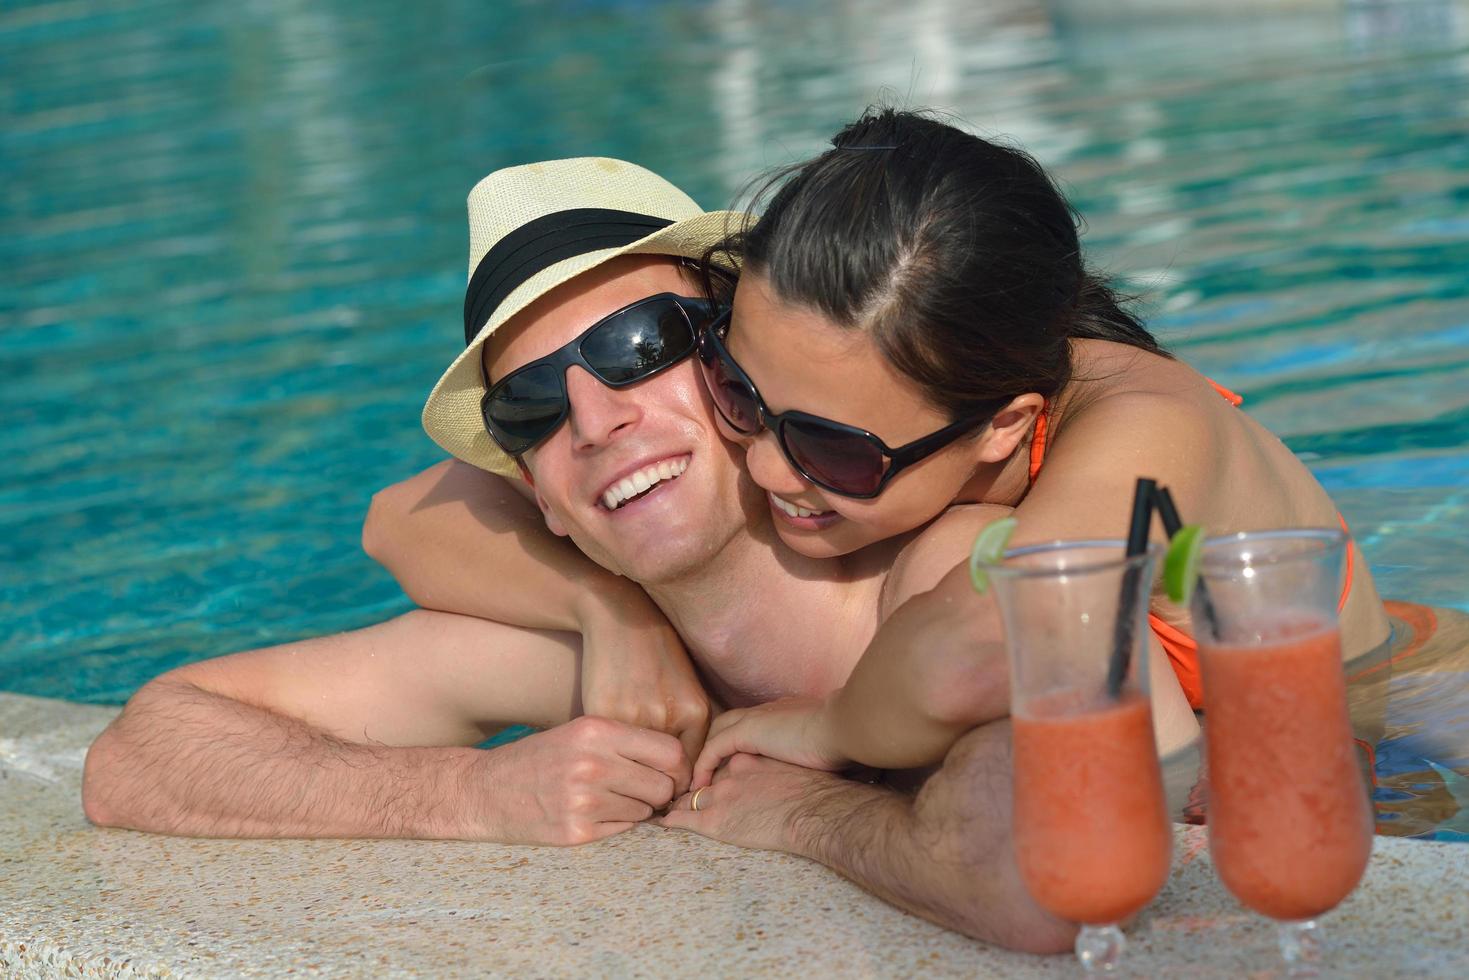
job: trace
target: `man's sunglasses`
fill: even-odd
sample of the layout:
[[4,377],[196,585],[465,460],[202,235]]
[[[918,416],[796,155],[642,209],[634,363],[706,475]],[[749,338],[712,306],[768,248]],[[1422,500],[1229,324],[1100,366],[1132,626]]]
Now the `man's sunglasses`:
[[504,452],[517,457],[550,436],[569,414],[570,405],[565,383],[565,370],[574,365],[582,367],[608,387],[621,388],[643,381],[678,363],[695,349],[697,332],[718,310],[708,301],[664,293],[642,299],[604,317],[557,351],[515,370],[487,388],[480,405],[486,429]]
[[872,432],[799,411],[773,413],[767,408],[756,388],[727,350],[723,337],[728,328],[730,313],[727,309],[699,333],[698,351],[702,377],[719,414],[733,430],[750,437],[769,427],[790,464],[808,481],[825,490],[850,498],[869,499],[878,496],[895,475],[987,422],[994,416],[992,411],[948,425],[933,433],[892,450]]

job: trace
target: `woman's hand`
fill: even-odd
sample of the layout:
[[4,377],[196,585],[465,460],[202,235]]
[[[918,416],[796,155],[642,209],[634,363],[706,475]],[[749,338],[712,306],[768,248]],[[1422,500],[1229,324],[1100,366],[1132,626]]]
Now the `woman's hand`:
[[696,789],[709,785],[715,771],[724,760],[738,753],[766,756],[811,769],[832,771],[844,768],[851,761],[840,752],[831,735],[825,712],[826,700],[817,698],[787,698],[748,708],[733,710],[720,715],[713,723],[706,743],[694,767],[692,787]]
[[[626,589],[602,590],[588,596],[579,606],[583,642],[581,687],[583,713],[675,735],[680,741],[690,761],[698,757],[709,726],[710,700],[699,681],[681,640],[665,617],[640,588],[630,585]],[[677,793],[685,792],[686,784],[677,785]]]
[[850,800],[851,813],[857,805],[892,794],[888,791],[854,782],[832,773],[812,770],[771,759],[736,753],[718,772],[713,785],[678,797],[663,816],[652,821],[665,828],[689,830],[736,846],[811,854],[802,845],[797,816],[810,813],[826,798]]

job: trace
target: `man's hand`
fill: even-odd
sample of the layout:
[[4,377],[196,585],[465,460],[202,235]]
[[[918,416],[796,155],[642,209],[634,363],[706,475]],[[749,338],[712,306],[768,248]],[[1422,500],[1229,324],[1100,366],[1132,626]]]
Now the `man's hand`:
[[[641,589],[632,585],[616,594],[599,593],[587,596],[578,608],[583,642],[581,690],[583,713],[674,735],[679,739],[690,762],[698,756],[709,726],[710,702],[676,631]],[[680,794],[687,788],[686,780],[675,787]]]
[[597,840],[627,829],[670,803],[677,786],[687,785],[690,767],[681,743],[673,736],[604,719],[585,716],[480,755],[469,769],[465,800],[481,812],[466,815],[471,824],[480,823],[480,832],[467,835],[511,843],[573,845]]
[[666,815],[657,821],[662,827],[689,830],[728,843],[746,847],[797,852],[794,831],[800,808],[830,791],[840,793],[848,788],[871,789],[828,772],[818,771],[764,757],[737,753],[715,773],[713,783],[697,791],[699,810],[692,810],[693,792],[679,798]]
[[740,753],[769,757],[809,769],[836,770],[843,768],[851,762],[839,750],[831,736],[824,712],[825,699],[792,697],[721,714],[713,723],[706,743],[694,766],[692,788],[709,786],[716,770],[725,759]]

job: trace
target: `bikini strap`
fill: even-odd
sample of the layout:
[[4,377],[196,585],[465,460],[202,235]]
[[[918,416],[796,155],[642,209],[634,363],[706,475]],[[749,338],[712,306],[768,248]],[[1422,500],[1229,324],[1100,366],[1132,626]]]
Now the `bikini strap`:
[[1040,472],[1044,459],[1051,404],[1049,400],[1045,400],[1035,423],[1030,449],[1028,474],[1030,484],[1033,485]]
[[1205,379],[1211,386],[1211,387],[1228,402],[1237,408],[1243,401],[1243,397],[1219,384],[1211,379]]

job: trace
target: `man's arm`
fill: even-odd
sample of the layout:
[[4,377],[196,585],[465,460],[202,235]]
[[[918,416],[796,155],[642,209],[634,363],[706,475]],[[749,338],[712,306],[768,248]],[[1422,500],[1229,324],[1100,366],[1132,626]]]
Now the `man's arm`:
[[[101,825],[194,836],[351,837],[436,837],[548,843],[579,843],[623,830],[669,800],[686,769],[681,746],[673,737],[594,717],[571,720],[577,711],[578,649],[574,636],[529,631],[452,615],[419,611],[361,630],[186,665],[145,685],[92,745],[83,772],[83,805],[88,818]],[[491,752],[468,748],[502,726],[516,722],[558,726]]]
[[420,606],[533,629],[581,633],[584,653],[582,689],[586,712],[678,735],[692,759],[702,744],[709,717],[709,702],[675,630],[640,586],[595,564],[568,540],[550,533],[527,485],[450,460],[375,494],[363,530],[363,549],[392,573],[407,594]]
[[405,591],[420,606],[529,628],[580,632],[587,617],[599,614],[601,606],[641,588],[592,562],[567,539],[550,533],[527,485],[483,471],[457,460],[448,460],[375,494],[363,528],[363,549],[393,574]]
[[700,797],[700,811],[689,810],[691,794],[681,798],[662,820],[663,826],[690,829],[734,844],[793,852],[819,861],[883,899],[941,925],[1008,948],[1040,954],[1070,950],[1077,929],[1036,906],[1021,882],[1012,841],[1009,721],[1000,721],[974,730],[956,742],[940,770],[928,779],[916,797],[759,757],[735,755]]

